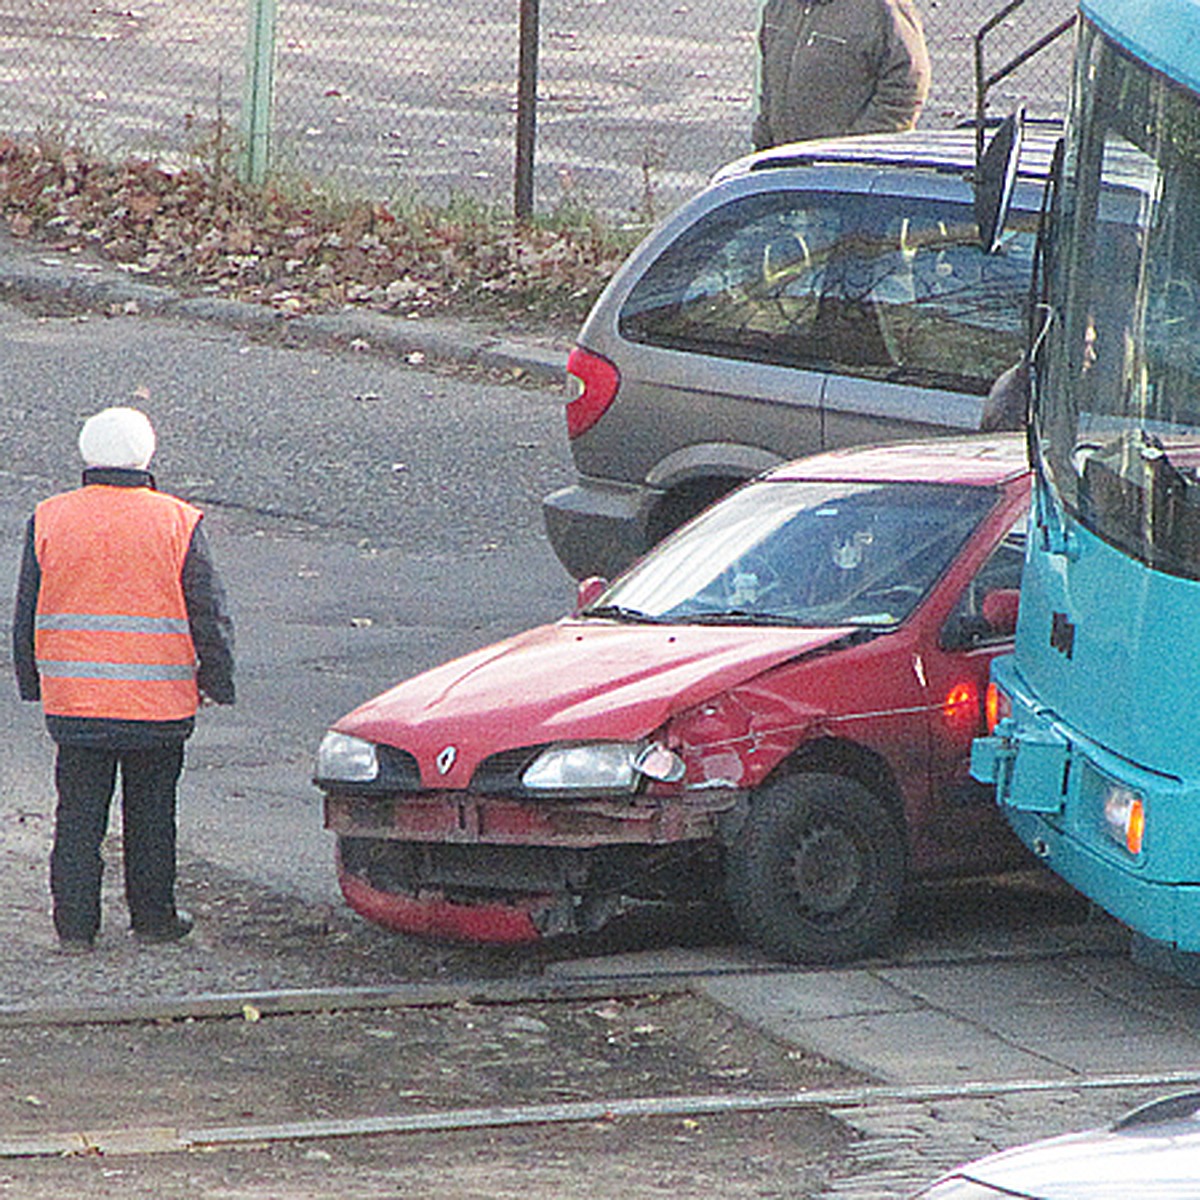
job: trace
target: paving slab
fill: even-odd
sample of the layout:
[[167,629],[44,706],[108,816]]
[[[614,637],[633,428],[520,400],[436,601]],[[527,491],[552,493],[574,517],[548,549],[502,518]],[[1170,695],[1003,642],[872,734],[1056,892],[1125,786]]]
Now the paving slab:
[[657,950],[555,964],[550,973],[575,978],[590,974],[673,977],[781,1042],[847,1065],[884,1084],[905,1086],[1088,1080],[1108,1076],[1171,1077],[1191,1071],[1200,1079],[1200,992],[1145,968],[1121,952],[1126,942],[1049,930],[1009,942],[1008,957],[982,958],[961,946],[958,958],[869,963],[845,969],[790,968],[764,959],[745,947]]

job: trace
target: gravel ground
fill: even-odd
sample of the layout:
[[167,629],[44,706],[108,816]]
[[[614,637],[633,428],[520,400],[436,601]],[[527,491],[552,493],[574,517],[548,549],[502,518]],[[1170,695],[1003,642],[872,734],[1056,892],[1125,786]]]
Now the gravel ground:
[[[83,1131],[181,1131],[436,1112],[483,1107],[684,1095],[736,1095],[846,1086],[858,1080],[843,1068],[771,1042],[728,1014],[689,995],[494,1005],[475,1003],[300,1015],[263,1015],[252,1007],[233,1017],[161,1019],[126,1023],[0,1025],[0,1141],[78,1133],[81,1151],[70,1156],[0,1159],[0,1193],[28,1200],[122,1196],[259,1200],[437,1195],[448,1199],[693,1196],[761,1197],[810,1195],[822,1188],[848,1135],[840,1123],[816,1111],[609,1119],[508,1129],[260,1141],[241,1146],[158,1154],[115,1154],[111,1135],[88,1137]],[[128,937],[120,886],[119,837],[106,844],[105,925],[95,954],[72,958],[56,951],[45,892],[50,818],[20,808],[10,797],[0,809],[0,896],[11,918],[0,953],[5,1008],[115,1003],[136,998],[538,975],[546,951],[483,951],[417,942],[366,926],[343,908],[297,902],[189,858],[181,863],[179,897],[198,917],[194,935],[176,946],[142,947]],[[90,1141],[111,1147],[104,1153],[85,1151]]]

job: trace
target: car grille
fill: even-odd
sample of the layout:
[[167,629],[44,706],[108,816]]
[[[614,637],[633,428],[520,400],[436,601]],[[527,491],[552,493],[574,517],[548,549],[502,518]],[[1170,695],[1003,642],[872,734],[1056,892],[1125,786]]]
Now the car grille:
[[[418,793],[424,790],[417,758],[408,751],[382,743],[377,743],[379,775],[369,782],[332,782],[326,786],[342,795],[380,796],[401,793]],[[522,772],[545,749],[543,744],[504,751],[484,759],[476,768],[467,791],[479,795],[509,796],[526,794],[521,781]]]
[[507,750],[488,757],[477,766],[468,789],[474,793],[490,795],[507,795],[526,794],[521,779],[523,772],[544,749],[544,744]]

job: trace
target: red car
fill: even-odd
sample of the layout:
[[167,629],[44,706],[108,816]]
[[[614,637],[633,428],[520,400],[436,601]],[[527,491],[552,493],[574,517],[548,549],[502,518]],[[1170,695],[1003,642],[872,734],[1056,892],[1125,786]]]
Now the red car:
[[1004,435],[838,451],[788,464],[740,488],[678,531],[612,583],[584,581],[577,612],[409,679],[341,718],[321,742],[315,782],[325,793],[326,826],[337,834],[340,883],[349,905],[371,920],[400,931],[484,942],[515,942],[597,929],[629,904],[726,896],[744,934],[769,954],[790,960],[829,962],[860,957],[886,938],[910,877],[995,871],[1024,853],[1004,828],[991,796],[967,775],[970,742],[981,729],[989,662],[1014,635],[1029,485],[1023,442]]

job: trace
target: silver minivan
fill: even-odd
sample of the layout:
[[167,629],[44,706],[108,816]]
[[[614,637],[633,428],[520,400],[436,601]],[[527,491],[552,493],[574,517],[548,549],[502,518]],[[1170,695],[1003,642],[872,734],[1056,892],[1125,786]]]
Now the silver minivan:
[[991,383],[1022,357],[1036,232],[1055,137],[1029,129],[1023,139],[1007,224],[993,254],[982,249],[974,212],[975,131],[960,129],[853,137],[783,146],[733,162],[646,238],[614,276],[587,318],[567,365],[579,393],[567,404],[567,430],[579,479],[542,502],[550,540],[561,561],[574,576],[613,575],[671,530],[733,486],[788,459],[831,447],[976,430]]

